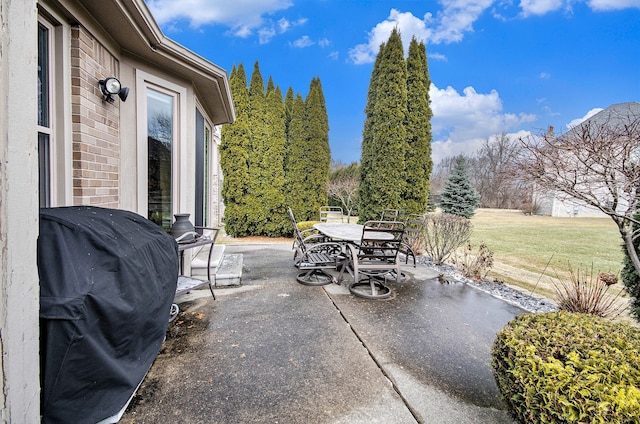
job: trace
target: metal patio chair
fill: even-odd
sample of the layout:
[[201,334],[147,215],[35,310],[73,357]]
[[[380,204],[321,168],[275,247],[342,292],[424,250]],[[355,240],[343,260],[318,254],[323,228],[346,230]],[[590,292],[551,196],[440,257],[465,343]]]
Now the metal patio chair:
[[408,264],[409,258],[413,258],[413,266],[416,267],[416,258],[415,251],[422,246],[424,239],[423,231],[425,226],[426,216],[417,214],[409,214],[405,222],[405,229],[402,242],[400,248],[400,253],[405,254],[405,263]]
[[333,206],[321,206],[320,209],[320,222],[343,222],[343,210],[341,207]]
[[304,230],[299,230],[294,214],[290,207],[288,207],[287,210],[290,220],[294,229],[294,239],[292,247],[294,251],[294,262],[298,261],[297,260],[297,253],[296,247],[300,240],[306,240],[307,243],[317,243],[327,241],[325,236],[313,228],[308,229]]
[[345,270],[353,276],[354,282],[349,285],[350,292],[356,296],[369,299],[382,299],[390,297],[392,293],[391,289],[385,284],[388,276],[395,278],[396,282],[400,282],[402,274],[400,268],[401,264],[398,255],[405,227],[404,223],[397,221],[367,221],[364,226],[361,241],[357,245],[349,244],[346,247],[347,264],[340,269],[339,281],[342,281]]
[[395,209],[384,209],[381,214],[380,222],[381,221],[397,221],[399,216],[399,210]]
[[301,272],[297,275],[296,279],[300,284],[315,286],[325,285],[337,281],[335,277],[324,270],[335,269],[342,258],[342,247],[339,243],[333,242],[325,242],[324,237],[320,234],[315,234],[305,237],[298,227],[292,211],[288,207],[288,212],[293,226],[294,236],[294,264]]

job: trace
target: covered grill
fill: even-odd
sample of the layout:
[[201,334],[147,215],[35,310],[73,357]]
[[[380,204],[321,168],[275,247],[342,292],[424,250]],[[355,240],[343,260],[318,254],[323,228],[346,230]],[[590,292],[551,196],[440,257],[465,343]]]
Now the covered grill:
[[123,410],[154,361],[164,340],[178,275],[178,254],[176,241],[157,225],[137,214],[128,211],[83,206],[42,209],[40,213],[40,231],[38,241],[38,268],[40,283],[41,383],[41,410],[43,423],[95,423],[118,414]]

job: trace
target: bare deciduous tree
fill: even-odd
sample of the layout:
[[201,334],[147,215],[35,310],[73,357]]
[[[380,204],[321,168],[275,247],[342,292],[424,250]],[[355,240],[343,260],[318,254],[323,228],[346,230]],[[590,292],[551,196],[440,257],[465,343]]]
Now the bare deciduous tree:
[[339,200],[347,214],[347,218],[349,223],[352,212],[357,205],[358,199],[358,195],[359,181],[357,177],[354,176],[350,177],[344,177],[335,179],[326,183],[326,191],[328,196]]
[[523,153],[516,162],[518,176],[527,178],[541,188],[570,198],[577,199],[600,210],[613,219],[617,226],[636,272],[640,275],[640,260],[633,244],[635,239],[640,236],[640,230],[633,231],[635,222],[637,229],[639,224],[637,217],[640,212],[640,113],[628,104],[622,104],[608,108],[562,135],[557,137],[550,132],[541,136],[522,139]]
[[521,208],[523,204],[529,201],[526,195],[530,192],[522,181],[512,178],[505,170],[510,167],[522,147],[517,139],[509,137],[505,132],[485,140],[481,148],[476,152],[474,160],[470,164],[472,183],[481,196],[481,206],[487,208]]

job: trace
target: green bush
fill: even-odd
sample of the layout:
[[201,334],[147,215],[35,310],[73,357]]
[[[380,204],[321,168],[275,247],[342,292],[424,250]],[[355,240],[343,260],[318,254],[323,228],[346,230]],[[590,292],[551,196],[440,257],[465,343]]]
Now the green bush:
[[521,423],[640,423],[640,329],[594,316],[561,311],[547,314],[527,314],[516,317],[499,332],[492,349],[494,375],[499,389],[511,412]]
[[298,222],[297,225],[300,231],[304,231],[306,230],[313,229],[313,225],[318,223],[321,221],[304,221],[302,222]]

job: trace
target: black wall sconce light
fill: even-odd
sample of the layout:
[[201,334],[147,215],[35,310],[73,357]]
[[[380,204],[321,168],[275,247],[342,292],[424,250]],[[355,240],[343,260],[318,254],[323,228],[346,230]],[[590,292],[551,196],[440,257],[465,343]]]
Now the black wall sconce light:
[[102,93],[105,97],[104,100],[113,105],[114,101],[113,95],[118,95],[123,102],[126,101],[129,91],[129,87],[122,87],[120,82],[117,78],[113,77],[109,77],[99,81],[99,87]]

